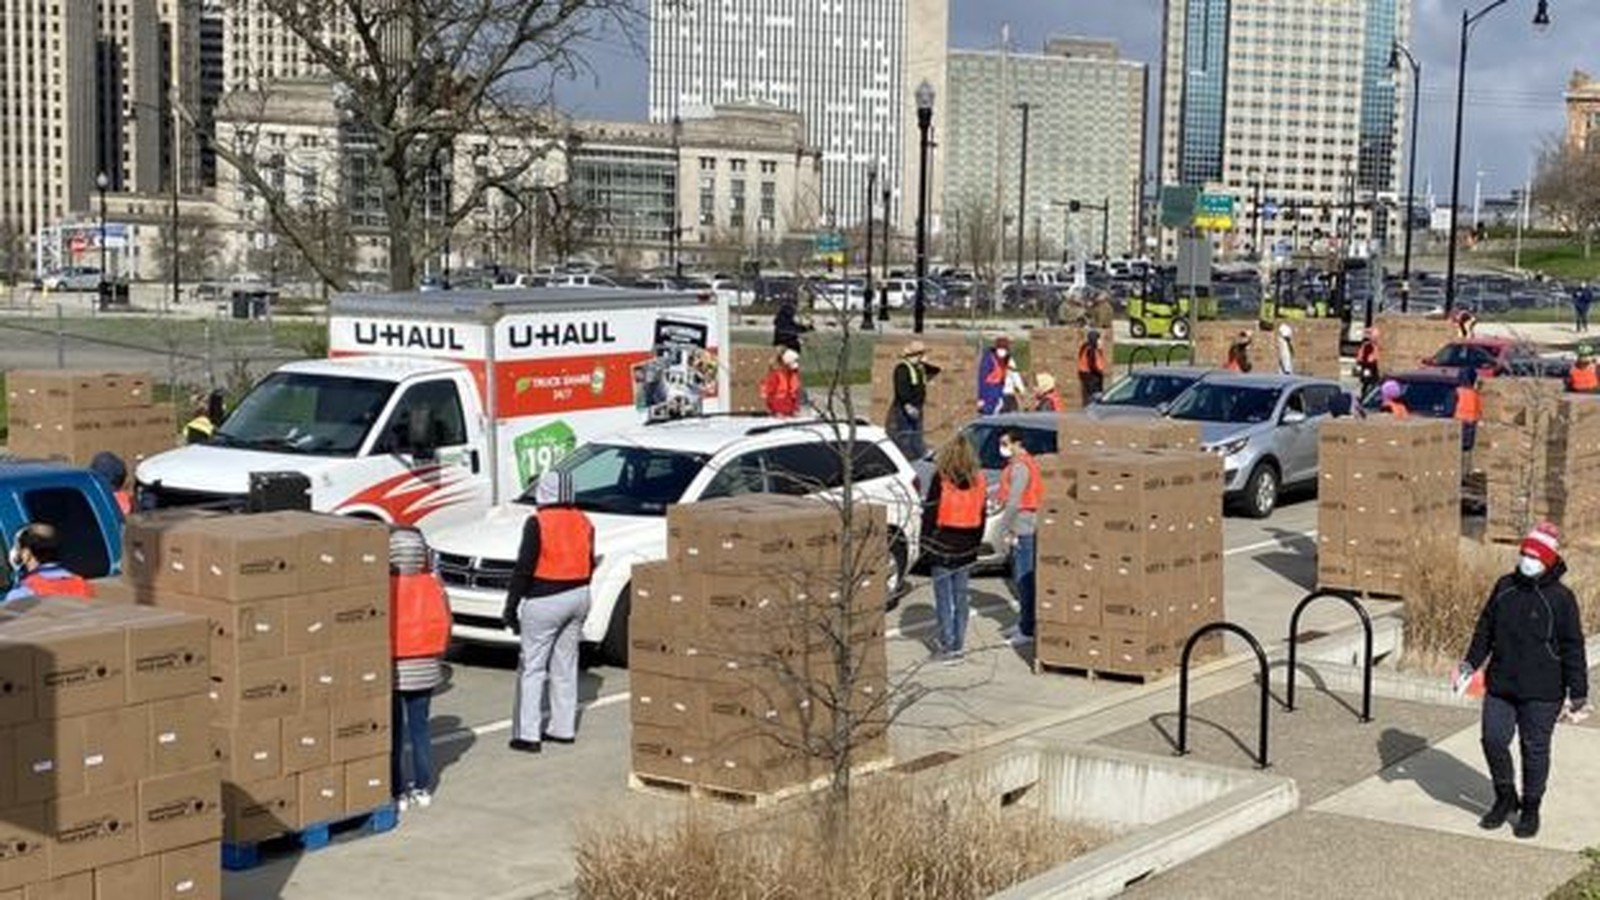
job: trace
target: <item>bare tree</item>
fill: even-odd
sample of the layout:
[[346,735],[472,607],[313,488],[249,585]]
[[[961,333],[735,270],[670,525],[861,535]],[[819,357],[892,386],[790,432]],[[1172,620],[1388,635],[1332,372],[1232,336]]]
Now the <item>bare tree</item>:
[[[558,130],[549,112],[553,82],[588,70],[580,51],[590,41],[632,40],[641,15],[635,3],[619,0],[255,0],[262,9],[279,19],[301,46],[303,54],[333,80],[348,127],[369,143],[373,177],[388,246],[389,282],[396,290],[415,284],[418,261],[441,247],[452,229],[481,204],[486,193],[498,189],[520,190],[522,177],[548,153]],[[321,253],[318,242],[294,216],[282,182],[274,183],[265,160],[218,141],[216,154],[262,197],[279,232],[325,281],[342,287],[345,274]],[[430,181],[451,168],[460,143],[469,139],[491,145],[498,167],[445,194],[435,230],[422,228]]]
[[1562,228],[1583,239],[1586,257],[1592,254],[1595,231],[1600,228],[1600,146],[1572,146],[1563,141],[1552,140],[1547,143],[1539,161],[1533,185],[1533,201],[1557,220]]
[[1002,230],[1002,219],[999,212],[988,198],[975,194],[963,198],[958,208],[960,235],[963,257],[970,259],[975,275],[980,282],[993,284],[998,277],[1001,261],[1000,237]]
[[173,270],[174,252],[174,232],[176,232],[176,258],[181,276],[191,280],[206,280],[218,276],[217,265],[224,243],[216,225],[209,216],[180,214],[176,227],[169,221],[163,221],[159,226],[159,242],[153,249],[153,260],[160,278],[169,279]]

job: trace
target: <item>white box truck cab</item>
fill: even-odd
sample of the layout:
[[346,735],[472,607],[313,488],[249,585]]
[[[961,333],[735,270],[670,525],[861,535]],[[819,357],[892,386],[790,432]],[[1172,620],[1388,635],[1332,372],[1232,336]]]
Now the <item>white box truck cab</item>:
[[426,533],[482,517],[487,509],[518,496],[531,481],[583,442],[652,421],[722,411],[729,392],[727,366],[720,364],[729,344],[727,305],[708,295],[693,295],[595,289],[442,292],[336,296],[329,307],[329,359],[288,364],[271,373],[241,400],[209,441],[154,456],[136,469],[137,501],[142,509],[197,505],[244,505],[252,472],[299,472],[310,478],[313,509],[417,527]]

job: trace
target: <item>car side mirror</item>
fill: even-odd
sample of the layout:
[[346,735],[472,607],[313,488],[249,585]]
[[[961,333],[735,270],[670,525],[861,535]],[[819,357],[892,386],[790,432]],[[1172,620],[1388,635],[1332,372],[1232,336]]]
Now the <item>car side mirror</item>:
[[1283,424],[1288,425],[1296,425],[1304,423],[1308,420],[1307,414],[1299,410],[1287,410],[1284,414],[1282,420]]

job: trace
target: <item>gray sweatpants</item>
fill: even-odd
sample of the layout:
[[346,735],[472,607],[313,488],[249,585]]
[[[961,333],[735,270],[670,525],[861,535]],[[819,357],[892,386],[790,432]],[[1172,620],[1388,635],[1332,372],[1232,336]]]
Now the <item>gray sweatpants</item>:
[[[579,646],[582,626],[590,606],[589,589],[584,587],[549,596],[525,599],[520,603],[521,648],[516,706],[514,720],[514,737],[525,741],[540,742],[543,733],[555,738],[568,739],[575,737],[578,698]],[[543,710],[547,679],[549,684],[549,725],[544,727]]]

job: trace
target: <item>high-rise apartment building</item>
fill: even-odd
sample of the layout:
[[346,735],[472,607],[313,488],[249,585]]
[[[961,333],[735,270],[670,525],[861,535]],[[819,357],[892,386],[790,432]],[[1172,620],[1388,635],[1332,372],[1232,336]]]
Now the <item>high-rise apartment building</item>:
[[[801,114],[811,143],[822,152],[819,207],[825,224],[847,225],[866,218],[868,170],[877,170],[875,208],[885,187],[890,191],[889,216],[906,231],[915,224],[919,167],[915,90],[925,79],[935,90],[934,129],[945,130],[945,70],[949,0],[722,0],[715,4],[650,0],[650,120],[660,123],[706,117],[716,105],[772,105]],[[936,154],[929,181],[930,231],[938,231],[943,162]]]
[[[951,50],[948,63],[949,123],[940,146],[947,162],[944,207],[948,229],[943,243],[946,260],[970,259],[974,242],[997,239],[1000,258],[1015,256],[1016,228],[1024,228],[1024,259],[1033,256],[1036,245],[1049,247],[1047,260],[1076,246],[1097,257],[1103,230],[1111,256],[1136,251],[1144,154],[1144,127],[1148,70],[1144,64],[1120,59],[1114,42],[1077,38],[1052,38],[1042,54],[968,50]],[[1026,206],[1018,216],[1022,104],[1030,104]],[[1109,213],[1086,209],[1070,213],[1072,199],[1088,206],[1108,206]]]
[[[214,134],[217,107],[223,95],[224,88],[226,40],[225,36],[226,14],[222,0],[203,0],[200,11],[197,53],[198,63],[198,100],[197,119],[203,133]],[[199,153],[199,166],[201,183],[209,188],[216,185],[216,154],[208,142],[201,142]]]
[[[292,81],[323,75],[323,67],[314,60],[304,41],[260,0],[229,0],[225,5],[225,52],[223,70],[223,94],[244,90],[259,90],[263,84],[276,81]],[[336,4],[328,4],[322,27],[323,39],[332,42],[343,41],[347,33],[346,20],[340,13]]]
[[25,240],[43,226],[74,212],[86,209],[95,190],[97,125],[96,79],[85,75],[97,71],[98,8],[94,0],[65,0],[47,4],[31,0],[0,0],[0,265],[10,265]]
[[1185,185],[1236,197],[1236,231],[1224,241],[1241,252],[1253,248],[1257,228],[1266,248],[1299,236],[1301,244],[1317,231],[1334,236],[1346,230],[1356,243],[1385,239],[1397,229],[1406,118],[1401,99],[1412,96],[1388,65],[1393,42],[1409,37],[1411,0],[1166,0],[1159,174],[1163,185]]
[[1600,81],[1583,71],[1574,71],[1569,79],[1565,100],[1567,115],[1567,127],[1566,138],[1568,146],[1573,149],[1600,149]]
[[[170,190],[169,178],[177,176],[180,190],[186,193],[197,191],[201,183],[200,158],[201,137],[195,123],[184,121],[182,111],[194,116],[201,107],[201,63],[200,52],[201,30],[201,0],[159,0],[161,69],[159,135],[163,186]],[[140,110],[140,118],[149,111]]]
[[162,186],[162,119],[165,78],[161,55],[161,31],[155,0],[100,0],[98,7],[99,29],[95,73],[97,85],[97,169],[108,176],[111,190],[119,192],[155,192]]

